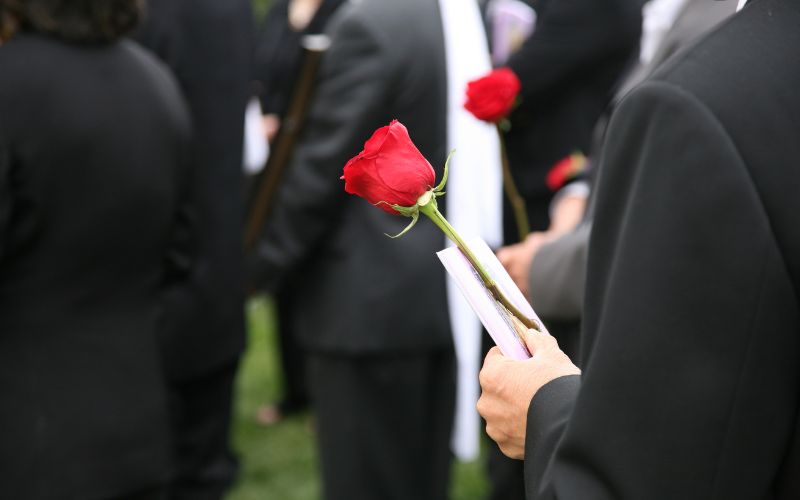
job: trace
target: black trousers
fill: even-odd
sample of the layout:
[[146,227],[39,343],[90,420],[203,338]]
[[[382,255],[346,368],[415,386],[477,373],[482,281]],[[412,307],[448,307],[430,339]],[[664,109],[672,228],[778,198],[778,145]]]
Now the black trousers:
[[173,436],[174,471],[166,499],[172,500],[220,500],[235,479],[238,469],[238,464],[230,449],[229,444],[233,387],[239,359],[203,376],[178,384],[173,384],[170,390],[170,402],[171,424]]
[[525,500],[524,469],[524,462],[506,457],[495,442],[489,439],[487,450],[487,470],[490,488],[488,500]]
[[455,383],[455,368],[454,353],[451,349],[438,352],[377,356],[339,356],[315,353],[308,357],[308,378],[311,391],[313,408],[317,416],[319,453],[321,460],[324,499],[332,500],[442,500],[447,498],[451,459],[449,446],[454,413]]
[[275,295],[275,301],[277,312],[277,328],[279,340],[279,352],[284,385],[282,397],[278,405],[281,412],[285,415],[305,410],[309,405],[306,378],[305,353],[293,329],[292,314],[300,314],[294,304],[294,299],[297,295],[293,290],[281,289]]
[[107,499],[108,500],[167,500],[166,489],[164,486],[145,490],[132,494],[114,497]]

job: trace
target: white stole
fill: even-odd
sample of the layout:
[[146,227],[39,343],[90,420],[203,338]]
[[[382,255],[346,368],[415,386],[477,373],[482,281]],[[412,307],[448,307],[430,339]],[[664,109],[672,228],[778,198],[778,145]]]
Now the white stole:
[[[447,128],[448,148],[456,151],[450,162],[449,178],[446,188],[446,217],[463,238],[481,237],[494,249],[502,243],[502,180],[499,140],[494,125],[479,121],[463,108],[468,82],[486,74],[492,69],[485,30],[478,5],[476,0],[439,0],[443,28],[448,85]],[[456,403],[456,416],[451,444],[454,453],[460,460],[472,460],[479,456],[479,418],[475,406],[479,395],[478,374],[481,358],[481,324],[453,281],[448,276],[447,289],[449,310],[458,364],[458,379]]]

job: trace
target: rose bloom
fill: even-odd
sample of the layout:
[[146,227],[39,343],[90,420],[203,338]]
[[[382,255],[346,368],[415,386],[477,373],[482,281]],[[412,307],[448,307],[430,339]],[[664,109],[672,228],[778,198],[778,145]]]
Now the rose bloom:
[[409,207],[416,205],[419,197],[432,189],[435,183],[435,171],[413,143],[405,126],[395,119],[389,125],[378,129],[364,145],[364,150],[346,164],[341,179],[345,181],[345,191],[363,198],[389,213],[400,214],[389,205]]
[[467,98],[464,107],[477,118],[484,121],[495,123],[506,117],[510,112],[514,105],[521,88],[521,84],[516,74],[510,69],[505,67],[494,70],[484,77],[469,82],[466,93]]

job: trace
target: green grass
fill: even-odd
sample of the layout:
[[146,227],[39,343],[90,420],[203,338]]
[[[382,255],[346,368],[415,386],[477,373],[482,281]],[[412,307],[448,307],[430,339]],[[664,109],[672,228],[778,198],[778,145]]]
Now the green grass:
[[[309,415],[293,417],[267,428],[258,425],[254,419],[257,407],[266,401],[276,402],[280,395],[280,366],[276,351],[276,339],[272,318],[273,313],[271,303],[264,299],[254,299],[248,305],[249,345],[240,368],[234,412],[233,442],[242,464],[239,480],[226,500],[317,500],[320,495],[320,489],[311,420]],[[480,500],[486,496],[487,488],[483,460],[470,463],[456,463],[452,471],[451,500]]]
[[259,23],[263,20],[264,16],[271,5],[272,0],[253,0],[252,4],[253,8],[254,17],[257,23]]

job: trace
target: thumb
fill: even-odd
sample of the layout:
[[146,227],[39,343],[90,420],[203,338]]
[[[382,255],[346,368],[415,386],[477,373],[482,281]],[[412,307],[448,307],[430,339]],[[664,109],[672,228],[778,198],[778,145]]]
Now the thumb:
[[524,332],[523,337],[527,347],[532,356],[536,356],[537,352],[540,352],[551,346],[553,342],[555,342],[554,338],[549,333],[537,331],[533,329],[529,329]]
[[517,318],[512,315],[511,319],[514,325],[516,331],[522,339],[531,355],[535,355],[536,351],[542,349],[546,344],[548,338],[553,339],[548,333],[540,332],[534,329],[529,329]]

